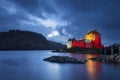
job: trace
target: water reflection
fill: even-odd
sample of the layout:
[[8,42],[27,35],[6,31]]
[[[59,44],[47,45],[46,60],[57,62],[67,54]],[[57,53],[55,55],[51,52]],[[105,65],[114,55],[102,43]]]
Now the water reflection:
[[86,58],[86,54],[77,54],[79,53],[75,54],[77,53],[68,54],[70,55],[70,57],[78,58],[76,59]]
[[115,66],[117,65],[112,66],[111,64],[106,64],[93,61],[90,61],[90,59],[87,63],[83,64],[62,64],[47,62],[43,61],[43,59],[52,56],[57,56],[55,55],[64,56],[69,56],[74,57],[79,59],[80,58],[86,58],[97,57],[100,55],[84,54],[76,54],[58,53],[53,53],[49,51],[1,51],[0,54],[0,80],[120,80],[120,67]]
[[[102,71],[102,67],[101,63],[95,61],[89,60],[88,61],[86,64],[86,70],[88,74],[89,80],[102,80],[102,76],[101,75]],[[74,57],[78,59],[83,58],[87,59],[95,57],[99,57],[101,55],[95,54],[77,54],[74,53],[70,55],[72,56],[70,57]]]
[[[90,80],[99,80],[97,79],[101,80],[103,80],[101,78],[103,77],[101,76],[100,76],[102,71],[102,67],[101,63],[89,60],[88,61],[86,64],[86,67],[88,74]],[[86,58],[99,57],[99,55],[96,55],[86,54]]]
[[[49,64],[49,62],[46,66],[47,68],[46,69],[48,73],[46,73],[47,78],[49,78],[51,80],[61,80],[60,73],[60,66],[57,64],[53,63]],[[53,72],[54,72],[54,74],[50,74]]]

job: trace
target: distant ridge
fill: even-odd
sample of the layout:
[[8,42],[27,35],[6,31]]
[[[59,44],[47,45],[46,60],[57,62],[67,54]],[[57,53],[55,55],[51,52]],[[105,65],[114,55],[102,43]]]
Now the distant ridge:
[[0,50],[48,50],[61,49],[66,48],[66,46],[60,43],[55,42],[47,40],[42,34],[37,33],[28,31],[15,30],[11,30],[8,32],[0,32]]

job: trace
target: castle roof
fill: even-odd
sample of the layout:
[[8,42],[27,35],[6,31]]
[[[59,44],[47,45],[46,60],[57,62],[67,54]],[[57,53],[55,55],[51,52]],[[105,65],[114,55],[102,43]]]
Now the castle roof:
[[96,34],[100,34],[96,29],[92,31],[90,31],[86,34],[91,34],[92,33]]
[[77,39],[73,38],[72,39],[68,39],[68,41],[73,41]]

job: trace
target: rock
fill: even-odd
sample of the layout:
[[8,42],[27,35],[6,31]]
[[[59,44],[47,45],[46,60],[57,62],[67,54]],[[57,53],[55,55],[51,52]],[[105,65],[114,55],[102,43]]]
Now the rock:
[[53,56],[43,59],[45,61],[59,63],[68,63],[79,64],[83,64],[87,62],[87,60],[85,59],[81,59],[79,60],[75,58],[66,56]]
[[112,63],[113,64],[120,63],[120,54],[114,54],[112,55],[107,55],[96,58],[92,58],[91,60],[98,61],[106,63]]

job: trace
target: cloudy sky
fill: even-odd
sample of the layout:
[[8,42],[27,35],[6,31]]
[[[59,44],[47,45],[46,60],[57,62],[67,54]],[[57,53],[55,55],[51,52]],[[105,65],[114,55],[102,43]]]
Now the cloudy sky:
[[0,31],[7,31],[11,29],[16,29],[27,30],[37,32],[43,34],[47,39],[52,40],[58,42],[64,43],[66,42],[68,38],[72,38],[74,37],[78,39],[83,38],[84,38],[84,36],[88,31],[96,29],[102,34],[102,40],[103,44],[108,45],[114,43],[120,43],[120,1],[118,0],[0,0]]

